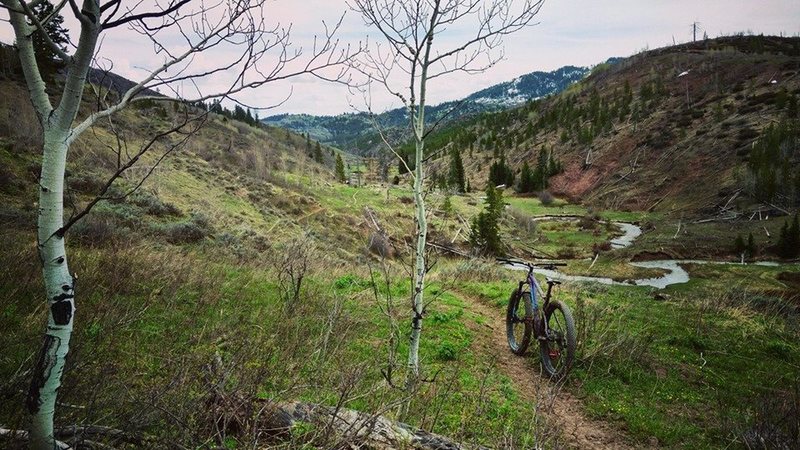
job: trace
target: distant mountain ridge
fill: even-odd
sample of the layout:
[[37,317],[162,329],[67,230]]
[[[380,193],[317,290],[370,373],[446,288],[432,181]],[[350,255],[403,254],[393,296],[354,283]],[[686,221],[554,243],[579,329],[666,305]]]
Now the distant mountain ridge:
[[[426,113],[432,122],[447,116],[445,120],[450,121],[487,112],[503,110],[517,106],[526,102],[561,92],[570,85],[584,78],[590,71],[589,67],[566,66],[550,72],[537,71],[526,74],[507,82],[500,83],[471,94],[462,100],[446,102],[426,108]],[[269,116],[261,120],[266,124],[290,129],[299,133],[307,133],[316,140],[348,150],[367,154],[380,142],[368,113],[347,113],[333,116],[317,116],[306,114],[285,114]],[[396,135],[407,126],[407,115],[402,107],[376,115],[374,119],[392,135]]]
[[505,107],[512,107],[517,106],[527,101],[538,99],[562,91],[571,84],[583,78],[589,71],[588,67],[564,66],[554,71],[548,72],[538,71],[523,75],[510,81],[497,84],[467,96],[466,100],[482,104],[497,105]]

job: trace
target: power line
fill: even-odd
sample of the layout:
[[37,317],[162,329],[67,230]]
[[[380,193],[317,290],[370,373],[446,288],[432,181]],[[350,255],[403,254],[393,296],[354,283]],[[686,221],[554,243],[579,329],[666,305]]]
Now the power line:
[[697,32],[703,28],[699,26],[701,23],[697,21],[695,21],[690,25],[692,28],[693,42],[696,42],[697,38]]

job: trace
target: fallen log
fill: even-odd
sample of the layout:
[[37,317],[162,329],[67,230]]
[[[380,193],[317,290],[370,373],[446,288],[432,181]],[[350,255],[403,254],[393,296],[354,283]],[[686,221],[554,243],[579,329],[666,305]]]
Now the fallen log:
[[[29,439],[29,435],[28,431],[20,430],[13,430],[0,427],[0,443],[7,439],[11,442],[16,442],[20,444],[28,443]],[[59,440],[54,440],[54,448],[57,450],[67,450],[73,448],[72,446]]]
[[394,421],[379,415],[369,414],[349,409],[297,402],[278,403],[265,424],[269,434],[280,435],[288,432],[299,424],[310,424],[321,427],[330,427],[340,441],[339,449],[348,444],[354,448],[366,447],[378,450],[398,449],[441,450],[485,449],[485,447],[461,444],[446,437],[425,431],[400,422]]
[[441,245],[430,242],[426,242],[427,246],[450,253],[465,257],[470,257],[472,256],[467,253],[463,252],[454,248]]

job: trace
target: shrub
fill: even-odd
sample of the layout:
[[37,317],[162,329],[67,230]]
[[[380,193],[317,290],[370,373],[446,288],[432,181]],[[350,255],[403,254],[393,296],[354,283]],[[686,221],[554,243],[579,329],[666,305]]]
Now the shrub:
[[20,185],[17,180],[17,178],[8,168],[4,166],[0,166],[0,192],[13,193]]
[[534,217],[516,208],[511,207],[507,209],[509,216],[513,219],[517,229],[522,230],[529,236],[534,236],[537,231],[537,223],[534,219]]
[[572,245],[568,245],[560,248],[557,253],[557,257],[560,259],[573,259],[577,257],[578,253],[576,248]]
[[451,199],[449,194],[445,196],[442,206],[442,210],[445,216],[448,217],[453,214],[453,207]]
[[132,197],[131,202],[143,209],[146,213],[157,217],[172,216],[180,216],[182,213],[177,207],[169,203],[164,203],[157,196],[144,192],[138,192]]
[[458,358],[459,348],[455,344],[449,341],[445,340],[438,345],[436,351],[436,356],[438,360],[445,361],[452,361]]
[[585,230],[595,230],[598,226],[600,217],[590,212],[585,215],[579,219],[578,225],[580,229]]
[[293,311],[303,297],[304,287],[304,281],[310,272],[310,266],[317,258],[318,253],[309,235],[304,235],[288,242],[283,246],[275,263],[279,291],[287,311]]
[[[88,215],[76,223],[70,230],[67,238],[88,247],[104,247],[109,245],[118,240],[123,233],[123,228],[117,220],[111,214],[93,213]],[[130,230],[125,229],[126,232]]]
[[98,194],[105,184],[105,181],[95,174],[89,173],[79,175],[73,178],[71,177],[67,179],[68,186],[72,190],[80,193],[91,194]]
[[367,249],[372,253],[383,258],[392,258],[394,254],[393,248],[387,238],[382,234],[382,233],[374,232],[370,235],[368,243]]
[[610,241],[603,241],[605,242],[597,243],[593,244],[593,253],[595,254],[606,251],[610,251],[612,249],[612,245]]
[[555,198],[548,190],[544,190],[538,193],[538,198],[542,205],[547,206],[551,206],[554,202]]
[[168,242],[172,244],[182,244],[199,242],[213,233],[213,229],[207,216],[202,213],[193,212],[191,216],[188,220],[176,223],[170,224],[163,228],[164,233]]

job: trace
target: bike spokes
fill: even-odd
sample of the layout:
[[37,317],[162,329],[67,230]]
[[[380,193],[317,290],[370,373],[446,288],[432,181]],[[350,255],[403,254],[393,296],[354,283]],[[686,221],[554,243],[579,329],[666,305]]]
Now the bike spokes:
[[531,326],[531,321],[526,319],[529,315],[530,306],[526,301],[524,295],[519,291],[515,291],[510,298],[507,311],[506,322],[508,343],[510,348],[513,353],[520,355],[524,354],[530,342]]
[[549,376],[559,379],[565,375],[574,360],[575,348],[575,337],[574,322],[567,306],[555,301],[547,312],[546,316],[548,328],[545,339],[540,343],[542,360],[545,371]]

